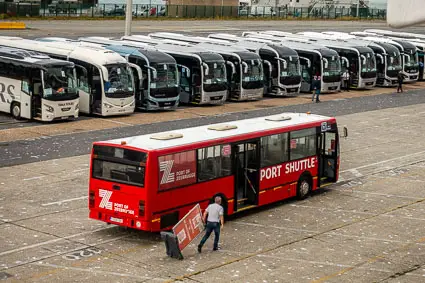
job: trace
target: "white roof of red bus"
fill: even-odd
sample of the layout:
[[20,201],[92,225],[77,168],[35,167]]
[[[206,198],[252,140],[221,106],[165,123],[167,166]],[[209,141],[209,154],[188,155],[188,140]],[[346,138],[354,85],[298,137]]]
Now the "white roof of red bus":
[[[181,129],[170,131],[137,136],[116,139],[114,140],[99,142],[108,144],[121,145],[124,141],[126,146],[134,147],[144,150],[156,150],[185,145],[235,136],[240,135],[259,132],[276,129],[289,126],[293,126],[329,120],[330,117],[312,114],[302,113],[284,113],[276,115],[235,121]],[[232,129],[222,130],[216,130],[210,128],[212,127],[219,128],[227,126]],[[174,138],[167,139],[171,134]]]

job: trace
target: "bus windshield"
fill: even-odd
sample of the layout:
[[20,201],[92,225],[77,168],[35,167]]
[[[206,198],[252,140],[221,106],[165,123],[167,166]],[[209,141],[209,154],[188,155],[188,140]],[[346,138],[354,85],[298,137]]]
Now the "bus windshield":
[[226,84],[227,80],[226,73],[226,67],[224,63],[220,62],[221,63],[215,62],[205,62],[208,66],[208,76],[206,73],[206,68],[204,68],[204,83],[203,85],[204,91],[208,92],[223,91],[227,89],[227,85]]
[[92,172],[93,178],[111,181],[121,183],[135,185],[140,187],[144,187],[145,177],[145,165],[147,157],[146,153],[138,151],[120,148],[105,146],[98,146],[96,144],[93,148],[94,157],[92,167]]
[[151,75],[151,82],[150,87],[154,89],[163,88],[167,88],[178,87],[178,76],[177,69],[176,65],[172,63],[164,64],[157,63],[153,63],[152,62],[151,67],[155,68],[158,77],[154,78]]
[[104,66],[107,68],[109,81],[105,83],[105,93],[107,97],[117,97],[118,94],[119,97],[128,96],[132,96],[134,89],[133,82],[133,78],[131,70],[126,64],[113,64]]
[[340,58],[336,56],[324,56],[324,57],[328,62],[327,67],[325,63],[323,65],[323,76],[339,76],[341,72],[341,67]]
[[76,81],[73,67],[63,66],[52,66],[43,71],[43,79],[44,83],[43,90],[43,98],[49,100],[54,100],[69,96],[69,94],[78,95]]
[[280,76],[282,77],[295,76],[299,76],[300,74],[300,70],[299,61],[294,59],[293,56],[291,61],[288,56],[287,58],[283,58],[286,60],[286,69],[284,62],[281,60],[279,60],[280,70]]
[[396,54],[387,54],[387,70],[391,71],[395,70],[398,71],[402,69],[401,61],[400,58],[400,54],[394,53]]
[[[247,64],[241,64],[243,77],[242,76],[243,82],[254,82],[263,81],[263,69],[261,61],[257,59],[253,60],[243,60],[243,62]],[[246,66],[248,66],[247,71],[245,74],[244,70]]]
[[361,71],[362,73],[367,72],[376,72],[376,60],[374,54],[370,53],[361,53],[361,55],[362,55],[360,59],[361,65]]
[[[412,67],[417,66],[419,65],[418,58],[416,54],[416,53],[412,54],[407,54],[405,61],[405,66]],[[408,60],[407,58],[408,56]]]
[[204,73],[204,84],[212,84],[225,83],[227,79],[226,76],[226,68],[224,63],[206,62],[205,62],[208,66],[209,70],[208,75]]

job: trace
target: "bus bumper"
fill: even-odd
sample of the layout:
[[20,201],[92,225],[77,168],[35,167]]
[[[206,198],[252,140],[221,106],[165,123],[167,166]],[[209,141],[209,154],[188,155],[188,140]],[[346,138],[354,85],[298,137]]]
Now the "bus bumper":
[[149,111],[168,110],[175,110],[179,105],[179,97],[168,100],[163,100],[159,101],[147,100],[142,107],[137,107],[143,110]]
[[109,213],[103,213],[99,211],[94,210],[90,210],[89,214],[89,218],[96,220],[102,221],[107,223],[131,228],[146,231],[153,231],[151,223],[150,223],[146,221],[135,218],[124,217],[120,216],[115,216],[111,214],[113,213],[107,214]]

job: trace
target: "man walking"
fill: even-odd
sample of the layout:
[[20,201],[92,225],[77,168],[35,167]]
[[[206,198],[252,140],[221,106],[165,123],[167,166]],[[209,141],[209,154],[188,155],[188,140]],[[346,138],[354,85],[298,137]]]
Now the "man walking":
[[213,231],[214,231],[214,244],[213,249],[214,251],[218,250],[218,245],[220,233],[220,228],[223,229],[224,227],[224,210],[221,204],[221,197],[216,195],[215,199],[215,203],[209,205],[205,211],[203,215],[203,219],[206,224],[206,232],[199,245],[198,246],[198,252],[201,253],[203,246]]
[[343,82],[343,86],[346,91],[349,91],[350,81],[350,74],[348,70],[345,70],[343,74],[342,75]]
[[320,72],[316,72],[315,76],[313,78],[313,93],[312,100],[313,102],[316,96],[316,103],[318,103],[321,101],[319,100],[321,85],[321,77],[319,73]]
[[398,74],[397,79],[398,77],[398,84],[397,93],[401,92],[399,91],[403,92],[402,85],[404,80],[404,76],[402,72],[400,71]]

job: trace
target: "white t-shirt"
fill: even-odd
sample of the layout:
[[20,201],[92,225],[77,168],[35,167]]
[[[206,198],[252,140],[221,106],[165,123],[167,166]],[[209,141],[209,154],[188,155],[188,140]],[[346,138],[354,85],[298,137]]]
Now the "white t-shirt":
[[208,206],[206,210],[208,214],[207,219],[208,222],[220,222],[220,216],[222,216],[224,212],[223,207],[220,205],[216,203],[213,203]]

